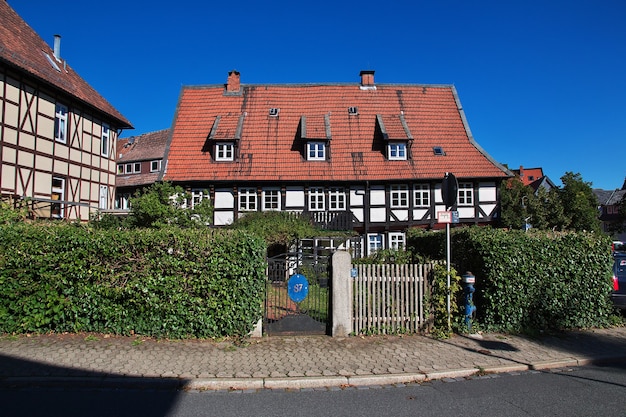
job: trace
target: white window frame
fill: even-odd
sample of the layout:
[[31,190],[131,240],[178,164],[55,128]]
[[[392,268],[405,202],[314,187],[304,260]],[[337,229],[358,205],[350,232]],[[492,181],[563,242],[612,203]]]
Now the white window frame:
[[402,184],[400,185],[391,185],[390,188],[389,199],[390,197],[390,207],[394,209],[399,208],[408,208],[409,204],[409,190],[407,185]]
[[133,165],[133,173],[141,173],[141,162],[135,162]]
[[204,199],[209,199],[210,195],[206,189],[192,189],[191,193],[191,197],[190,206],[192,209],[197,205],[201,203]]
[[382,234],[369,234],[367,235],[368,243],[368,255],[371,255],[379,251],[384,249],[384,235]]
[[99,209],[104,210],[108,209],[108,200],[109,190],[107,185],[100,185],[99,194]]
[[267,189],[263,190],[262,194],[263,204],[263,211],[281,211],[281,194],[280,189],[276,188],[271,189]]
[[346,195],[344,189],[336,187],[331,187],[328,192],[329,196],[329,211],[346,211]]
[[56,103],[55,110],[54,137],[56,141],[64,144],[67,143],[67,128],[68,110],[67,106],[60,103]]
[[308,202],[309,211],[325,211],[325,192],[323,187],[311,187],[308,192],[309,201]]
[[473,206],[474,202],[474,191],[472,183],[459,183],[458,194],[457,202],[459,206]]
[[307,160],[312,161],[326,160],[326,144],[323,142],[307,142]]
[[[59,177],[52,177],[51,192],[51,200],[58,200],[62,201],[65,200],[65,178]],[[65,209],[64,204],[61,203],[52,203],[50,212],[51,218],[64,218],[65,214]],[[57,204],[59,206],[57,215],[53,212],[55,211],[54,206]],[[56,195],[59,198],[55,198]],[[57,183],[55,186],[55,181]]]
[[215,146],[215,161],[234,161],[234,142],[218,142]]
[[402,142],[391,142],[387,144],[388,160],[407,160],[407,147],[406,143]]
[[102,127],[101,148],[101,155],[105,157],[109,157],[110,135],[110,129],[108,125],[109,124],[103,124]]
[[414,206],[420,208],[426,208],[430,207],[430,188],[429,184],[415,184],[414,187]]
[[403,250],[406,246],[406,237],[404,233],[400,232],[390,232],[388,237],[389,239],[389,248],[395,250]]
[[156,172],[160,171],[161,167],[161,160],[154,160],[150,162],[150,172]]
[[126,210],[130,208],[130,198],[132,197],[131,193],[121,193],[123,194],[118,194],[116,197],[115,204],[115,208],[118,209]]
[[239,211],[251,212],[252,211],[257,211],[258,207],[258,199],[257,190],[254,188],[243,188],[238,190],[238,207]]

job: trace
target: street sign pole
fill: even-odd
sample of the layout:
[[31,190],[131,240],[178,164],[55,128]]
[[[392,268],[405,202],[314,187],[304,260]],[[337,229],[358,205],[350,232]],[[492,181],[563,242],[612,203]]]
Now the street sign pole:
[[447,256],[446,260],[447,268],[447,308],[448,328],[449,332],[451,328],[451,304],[450,291],[451,281],[450,274],[451,270],[450,266],[451,258],[450,232],[450,223],[446,223],[446,238],[447,246],[446,250]]
[[[458,182],[455,176],[451,173],[446,172],[442,182],[442,198],[447,210],[450,210],[456,203],[458,192]],[[451,261],[450,227],[450,222],[446,222],[446,253],[447,275],[447,308],[448,330],[449,332],[451,329],[451,299],[450,295],[451,279],[450,275],[451,269],[450,265]]]

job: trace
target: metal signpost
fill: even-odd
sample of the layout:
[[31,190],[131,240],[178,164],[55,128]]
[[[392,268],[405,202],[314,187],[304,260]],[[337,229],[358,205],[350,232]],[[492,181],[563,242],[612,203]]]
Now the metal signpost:
[[[446,224],[446,253],[447,275],[447,305],[448,329],[451,329],[451,322],[450,313],[451,307],[450,302],[450,266],[451,260],[450,237],[450,224],[453,220],[453,216],[450,210],[456,203],[458,191],[458,183],[456,177],[451,173],[446,172],[442,182],[442,198],[447,212],[438,212],[438,221]],[[455,214],[456,220],[458,223],[458,213]],[[444,216],[443,213],[447,213]]]

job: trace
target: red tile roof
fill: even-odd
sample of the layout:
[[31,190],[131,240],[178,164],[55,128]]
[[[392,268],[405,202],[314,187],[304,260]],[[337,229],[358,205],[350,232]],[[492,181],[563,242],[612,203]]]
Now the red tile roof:
[[[119,128],[132,128],[130,122],[87,83],[65,62],[60,62],[55,59],[53,50],[9,5],[7,1],[0,1],[0,61],[27,73],[44,82],[73,96],[84,103],[105,114],[117,122]],[[54,68],[52,62],[56,64],[58,70]]]
[[[227,92],[224,85],[186,87],[182,89],[173,128],[164,180],[177,181],[361,181],[424,179],[440,179],[448,171],[460,178],[502,178],[510,176],[509,172],[490,158],[471,138],[454,86],[380,84],[365,89],[356,84],[242,85],[239,93]],[[218,117],[220,128],[223,121],[230,120],[229,126],[219,138],[229,136],[239,147],[237,160],[230,162],[212,160],[208,145],[212,129]],[[327,161],[306,161],[303,150],[307,139],[314,138],[328,140],[330,157]],[[385,157],[386,142],[384,132],[388,140],[402,140],[410,144],[411,158],[405,161],[390,161]],[[243,115],[241,139],[234,138],[234,124]],[[436,145],[443,148],[446,156],[436,156],[432,150]],[[306,123],[305,140],[300,131],[303,115]],[[358,115],[349,114],[348,107],[357,107]],[[270,116],[270,108],[279,109],[277,116]],[[329,133],[324,121],[325,116],[329,122]]]
[[[162,160],[164,156],[167,141],[169,137],[170,129],[166,129],[121,139],[117,140],[117,163],[126,163],[157,160]],[[116,187],[125,187],[151,184],[157,181],[160,174],[159,172],[147,172],[143,173],[124,174],[116,176]]]

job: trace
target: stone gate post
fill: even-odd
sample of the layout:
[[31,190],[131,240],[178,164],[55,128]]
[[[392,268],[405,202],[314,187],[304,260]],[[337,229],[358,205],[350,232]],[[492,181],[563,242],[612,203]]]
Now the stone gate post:
[[345,251],[336,251],[332,257],[332,337],[344,337],[349,336],[352,331],[353,288],[351,274],[351,255]]

